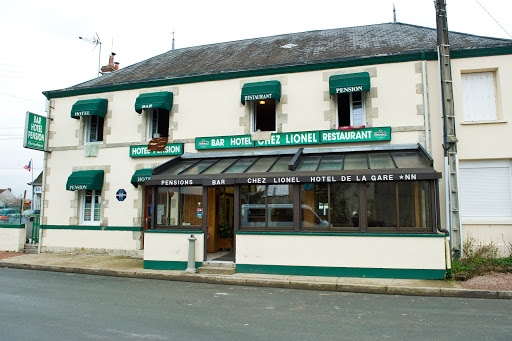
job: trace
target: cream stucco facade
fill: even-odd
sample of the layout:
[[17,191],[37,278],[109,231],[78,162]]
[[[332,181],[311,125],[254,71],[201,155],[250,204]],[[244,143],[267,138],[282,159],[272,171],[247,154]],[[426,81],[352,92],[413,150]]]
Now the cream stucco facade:
[[[181,268],[186,260],[189,232],[196,232],[196,263],[206,260],[209,233],[202,213],[209,195],[205,185],[201,199],[196,198],[197,216],[203,226],[184,232],[144,232],[155,218],[155,190],[150,194],[148,183],[135,187],[129,182],[137,170],[152,169],[173,160],[176,156],[130,156],[130,146],[148,145],[149,110],[135,111],[135,104],[140,95],[164,92],[172,93],[172,108],[169,112],[168,143],[184,144],[182,152],[206,155],[211,151],[197,148],[196,139],[204,137],[247,136],[253,133],[253,102],[241,103],[240,96],[246,84],[271,81],[280,83],[280,91],[275,110],[275,133],[314,132],[339,129],[338,102],[330,90],[330,77],[366,73],[369,77],[369,88],[362,93],[365,128],[390,128],[392,138],[382,141],[314,144],[310,146],[322,150],[345,147],[357,147],[369,151],[376,147],[386,150],[419,144],[432,158],[434,170],[442,173],[444,164],[438,64],[431,55],[411,58],[358,61],[357,66],[347,64],[280,72],[272,69],[247,75],[226,75],[214,80],[207,77],[202,81],[185,79],[152,86],[151,82],[123,87],[104,87],[92,91],[82,90],[51,98],[49,115],[52,119],[49,126],[49,149],[44,180],[44,211],[43,224],[49,226],[43,233],[42,246],[46,252],[96,252],[135,255],[143,255],[145,261],[157,267]],[[435,271],[431,276],[439,276],[447,267],[445,247],[444,173],[439,181],[439,198],[436,192],[438,179],[428,178],[433,204],[427,203],[431,224],[417,236],[395,229],[392,234],[380,237],[367,235],[364,228],[351,236],[340,234],[300,234],[299,228],[285,236],[259,231],[234,235],[236,263],[249,272],[271,267],[311,267]],[[512,88],[512,54],[482,53],[478,56],[452,59],[452,66],[455,112],[457,119],[458,155],[460,161],[512,160],[510,121],[512,113],[512,98],[505,96]],[[495,74],[497,119],[491,122],[467,122],[463,120],[461,73],[491,71]],[[504,254],[512,242],[512,217],[496,219],[473,219],[462,216],[461,241],[476,237],[477,243],[495,243]],[[84,221],[84,190],[65,190],[71,173],[103,170],[98,219],[93,223]],[[106,98],[108,105],[104,120],[103,142],[85,143],[86,117],[72,118],[70,114],[77,101]],[[233,158],[236,154],[295,150],[309,145],[288,145],[260,147],[223,149]],[[298,199],[299,188],[297,184],[294,190]],[[174,190],[164,194],[171,198]],[[118,198],[123,189],[126,196]],[[283,243],[289,246],[285,253]],[[362,194],[367,190],[360,186]]]

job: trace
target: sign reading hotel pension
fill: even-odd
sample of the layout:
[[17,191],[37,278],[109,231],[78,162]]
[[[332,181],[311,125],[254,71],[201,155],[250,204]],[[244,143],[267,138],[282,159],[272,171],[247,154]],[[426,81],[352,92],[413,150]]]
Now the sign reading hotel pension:
[[272,133],[270,140],[254,141],[253,142],[250,135],[223,136],[215,137],[200,137],[196,138],[196,150],[213,149],[242,148],[253,147],[276,146],[304,145],[311,144],[334,143],[357,142],[380,141],[387,141],[391,140],[391,127],[378,127],[376,128],[365,128],[346,131],[337,130],[281,133]]
[[47,117],[28,112],[26,114],[24,134],[23,147],[37,150],[44,151],[46,142],[46,137]]
[[164,151],[149,151],[147,145],[138,145],[130,146],[130,157],[139,157],[162,156],[170,156],[179,155],[183,154],[183,143],[178,143],[174,144],[167,144]]

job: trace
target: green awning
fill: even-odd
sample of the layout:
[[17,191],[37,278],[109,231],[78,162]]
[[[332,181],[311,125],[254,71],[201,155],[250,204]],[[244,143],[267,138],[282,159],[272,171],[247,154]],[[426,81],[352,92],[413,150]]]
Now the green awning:
[[132,176],[131,181],[132,185],[136,188],[138,187],[139,183],[143,183],[147,180],[150,180],[151,178],[152,173],[150,168],[148,169],[144,169],[136,170],[134,174]]
[[164,109],[170,111],[172,107],[173,103],[173,92],[157,92],[155,93],[148,93],[139,95],[135,103],[135,111],[140,114],[143,109]]
[[362,73],[357,73],[331,76],[329,79],[329,87],[331,95],[341,93],[353,92],[368,91],[370,90],[370,77],[368,72],[360,72]]
[[281,85],[279,81],[264,81],[266,82],[248,83],[244,84],[241,95],[241,101],[245,106],[245,101],[252,100],[261,100],[273,98],[278,102],[280,101],[281,93]]
[[72,106],[71,115],[72,118],[78,119],[82,116],[90,116],[94,115],[104,117],[106,116],[108,104],[108,99],[91,99],[89,100],[82,100],[78,101]]
[[102,170],[87,170],[83,171],[77,171],[72,173],[68,178],[66,185],[66,190],[101,190],[103,185],[104,171]]

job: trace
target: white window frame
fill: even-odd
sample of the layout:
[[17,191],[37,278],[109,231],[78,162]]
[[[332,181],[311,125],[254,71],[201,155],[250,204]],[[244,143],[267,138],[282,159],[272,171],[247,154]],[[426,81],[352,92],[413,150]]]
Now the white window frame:
[[[103,142],[103,138],[101,141],[92,141],[90,140],[91,136],[92,120],[92,117],[94,116],[85,116],[84,119],[85,119],[84,126],[84,138],[85,144],[90,143],[101,143]],[[104,117],[103,120],[103,127],[102,127],[104,130]],[[97,135],[98,133],[98,131],[96,133]],[[98,126],[97,128],[96,126],[97,129],[98,130]]]
[[[253,133],[258,132],[256,129],[256,120],[257,116],[256,107],[258,100],[251,100],[250,111],[251,111],[250,115],[251,119],[251,132]],[[262,132],[269,132],[273,133],[277,132],[277,110],[278,102],[274,98],[275,102],[274,118],[275,120],[275,130],[269,131],[259,131]]]
[[[471,123],[488,122],[493,122],[498,121],[498,105],[496,79],[496,70],[488,70],[486,71],[464,72],[461,73],[461,86],[462,100],[463,122]],[[487,83],[481,82],[481,85],[474,79],[465,79],[472,76],[482,75],[483,74],[492,75],[492,81]],[[479,105],[475,105],[475,100],[482,103],[482,105],[489,104],[488,110],[475,113],[474,108],[478,108]],[[485,94],[494,99],[490,101],[485,99]],[[473,82],[470,84],[467,82]]]
[[[367,126],[366,113],[366,106],[365,102],[366,96],[365,91],[361,91],[362,113],[362,123],[361,125]],[[350,126],[354,126],[353,105],[353,92],[350,92],[349,95],[350,117]],[[335,98],[336,106],[336,127],[340,127],[339,118],[339,106],[338,95],[337,93]]]
[[[510,202],[512,202],[512,160],[472,160],[468,161],[459,161],[459,173],[464,172],[464,169],[482,169],[489,168],[487,169],[500,168],[508,168],[508,177],[509,187],[508,189]],[[466,215],[464,208],[464,186],[468,184],[463,184],[463,179],[460,179],[461,184],[460,188],[461,192],[460,200],[461,212],[461,217],[462,223],[485,224],[493,223],[510,224],[512,223],[512,214],[510,215],[497,216],[493,214],[485,215]]]
[[[80,223],[83,225],[100,225],[101,219],[101,206],[102,200],[101,195],[101,191],[91,190],[92,194],[91,213],[91,221],[85,220],[85,211],[86,197],[88,190],[81,190],[79,194],[80,198],[79,203],[80,201]],[[99,200],[100,206],[98,209],[100,209],[99,220],[95,221],[94,219],[96,208],[95,206],[96,200]]]

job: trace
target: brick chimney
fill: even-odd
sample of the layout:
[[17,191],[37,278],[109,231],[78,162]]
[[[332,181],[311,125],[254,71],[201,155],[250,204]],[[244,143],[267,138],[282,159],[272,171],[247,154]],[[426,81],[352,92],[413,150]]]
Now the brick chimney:
[[113,51],[109,57],[109,64],[101,67],[101,72],[102,74],[106,74],[114,71],[119,69],[119,64],[118,62],[114,62],[114,56],[116,55]]

